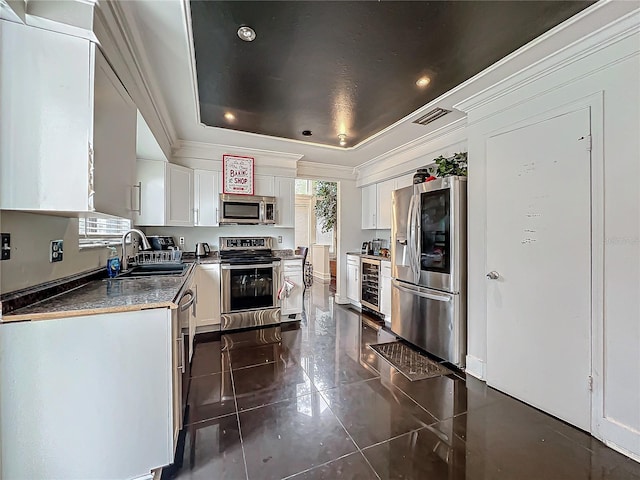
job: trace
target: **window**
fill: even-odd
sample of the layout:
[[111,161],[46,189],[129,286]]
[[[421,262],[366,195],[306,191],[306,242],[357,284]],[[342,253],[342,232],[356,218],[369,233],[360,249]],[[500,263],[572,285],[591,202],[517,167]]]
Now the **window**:
[[120,243],[122,235],[131,228],[131,220],[120,218],[106,218],[88,217],[86,218],[79,218],[79,242],[80,248],[118,244]]
[[313,195],[312,180],[304,180],[296,179],[295,184],[295,193],[299,195]]

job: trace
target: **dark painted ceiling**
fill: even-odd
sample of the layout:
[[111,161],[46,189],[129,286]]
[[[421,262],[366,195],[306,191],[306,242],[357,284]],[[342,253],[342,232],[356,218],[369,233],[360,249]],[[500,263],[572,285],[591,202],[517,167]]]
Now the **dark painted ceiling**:
[[[206,125],[337,146],[339,133],[347,133],[347,146],[353,146],[421,107],[591,4],[587,1],[537,1],[336,2],[292,1],[286,2],[192,1],[191,7],[201,119]],[[254,42],[243,42],[237,35],[238,27],[247,25],[254,29],[258,35]],[[424,88],[416,86],[416,79],[428,76],[431,82]],[[224,118],[227,111],[236,116],[232,121]],[[302,136],[302,130],[312,130],[312,136]]]

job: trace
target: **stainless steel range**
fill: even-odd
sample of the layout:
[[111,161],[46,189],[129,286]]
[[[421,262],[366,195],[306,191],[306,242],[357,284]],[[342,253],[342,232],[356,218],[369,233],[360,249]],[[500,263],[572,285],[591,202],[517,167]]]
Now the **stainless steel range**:
[[280,323],[280,308],[277,297],[280,286],[281,270],[281,259],[272,255],[272,239],[268,237],[220,237],[221,279],[221,330],[233,330]]

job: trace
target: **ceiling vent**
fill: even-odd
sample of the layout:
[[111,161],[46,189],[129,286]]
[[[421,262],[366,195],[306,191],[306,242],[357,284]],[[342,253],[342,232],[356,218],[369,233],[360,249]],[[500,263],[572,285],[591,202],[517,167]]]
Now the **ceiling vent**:
[[421,117],[411,122],[422,125],[426,125],[451,112],[451,110],[440,108],[435,108]]

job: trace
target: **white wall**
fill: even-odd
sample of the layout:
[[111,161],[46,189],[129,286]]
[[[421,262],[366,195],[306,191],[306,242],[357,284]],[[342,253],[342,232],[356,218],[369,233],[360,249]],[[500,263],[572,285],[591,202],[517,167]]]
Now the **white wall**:
[[[2,262],[0,293],[6,293],[104,266],[105,268],[109,252],[107,248],[93,248],[80,251],[78,244],[78,219],[10,211],[2,211],[1,232],[11,234],[11,259]],[[49,263],[49,246],[51,240],[64,239],[64,254],[62,262]]]
[[336,302],[344,304],[351,303],[347,298],[347,292],[346,273],[347,269],[346,260],[346,253],[360,250],[363,241],[369,240],[372,230],[361,230],[361,222],[362,196],[359,188],[357,188],[355,180],[348,180],[344,179],[338,181],[338,232],[336,286]]
[[[185,236],[185,242],[184,250],[192,253],[195,249],[195,244],[199,242],[206,242],[217,251],[219,247],[219,237],[236,236],[258,236],[273,237],[273,249],[296,249],[294,234],[295,230],[291,228],[279,228],[267,226],[247,225],[239,226],[203,227],[147,227],[142,230],[148,235],[172,235],[177,243],[180,236]],[[277,236],[282,236],[282,243],[277,242]]]
[[[593,354],[595,387],[593,402],[596,414],[594,434],[626,452],[640,456],[640,281],[640,143],[637,138],[640,127],[640,51],[639,18],[631,19],[612,28],[613,41],[607,43],[608,34],[600,34],[544,62],[457,106],[468,111],[469,181],[469,266],[468,363],[478,376],[482,376],[487,344],[486,291],[486,186],[486,141],[491,132],[575,102],[592,106],[593,162],[604,161],[604,173],[592,179],[595,194],[593,228],[602,230],[602,239],[593,244],[595,270],[599,273],[594,279],[596,299]],[[567,181],[567,195],[571,195],[570,185]]]

